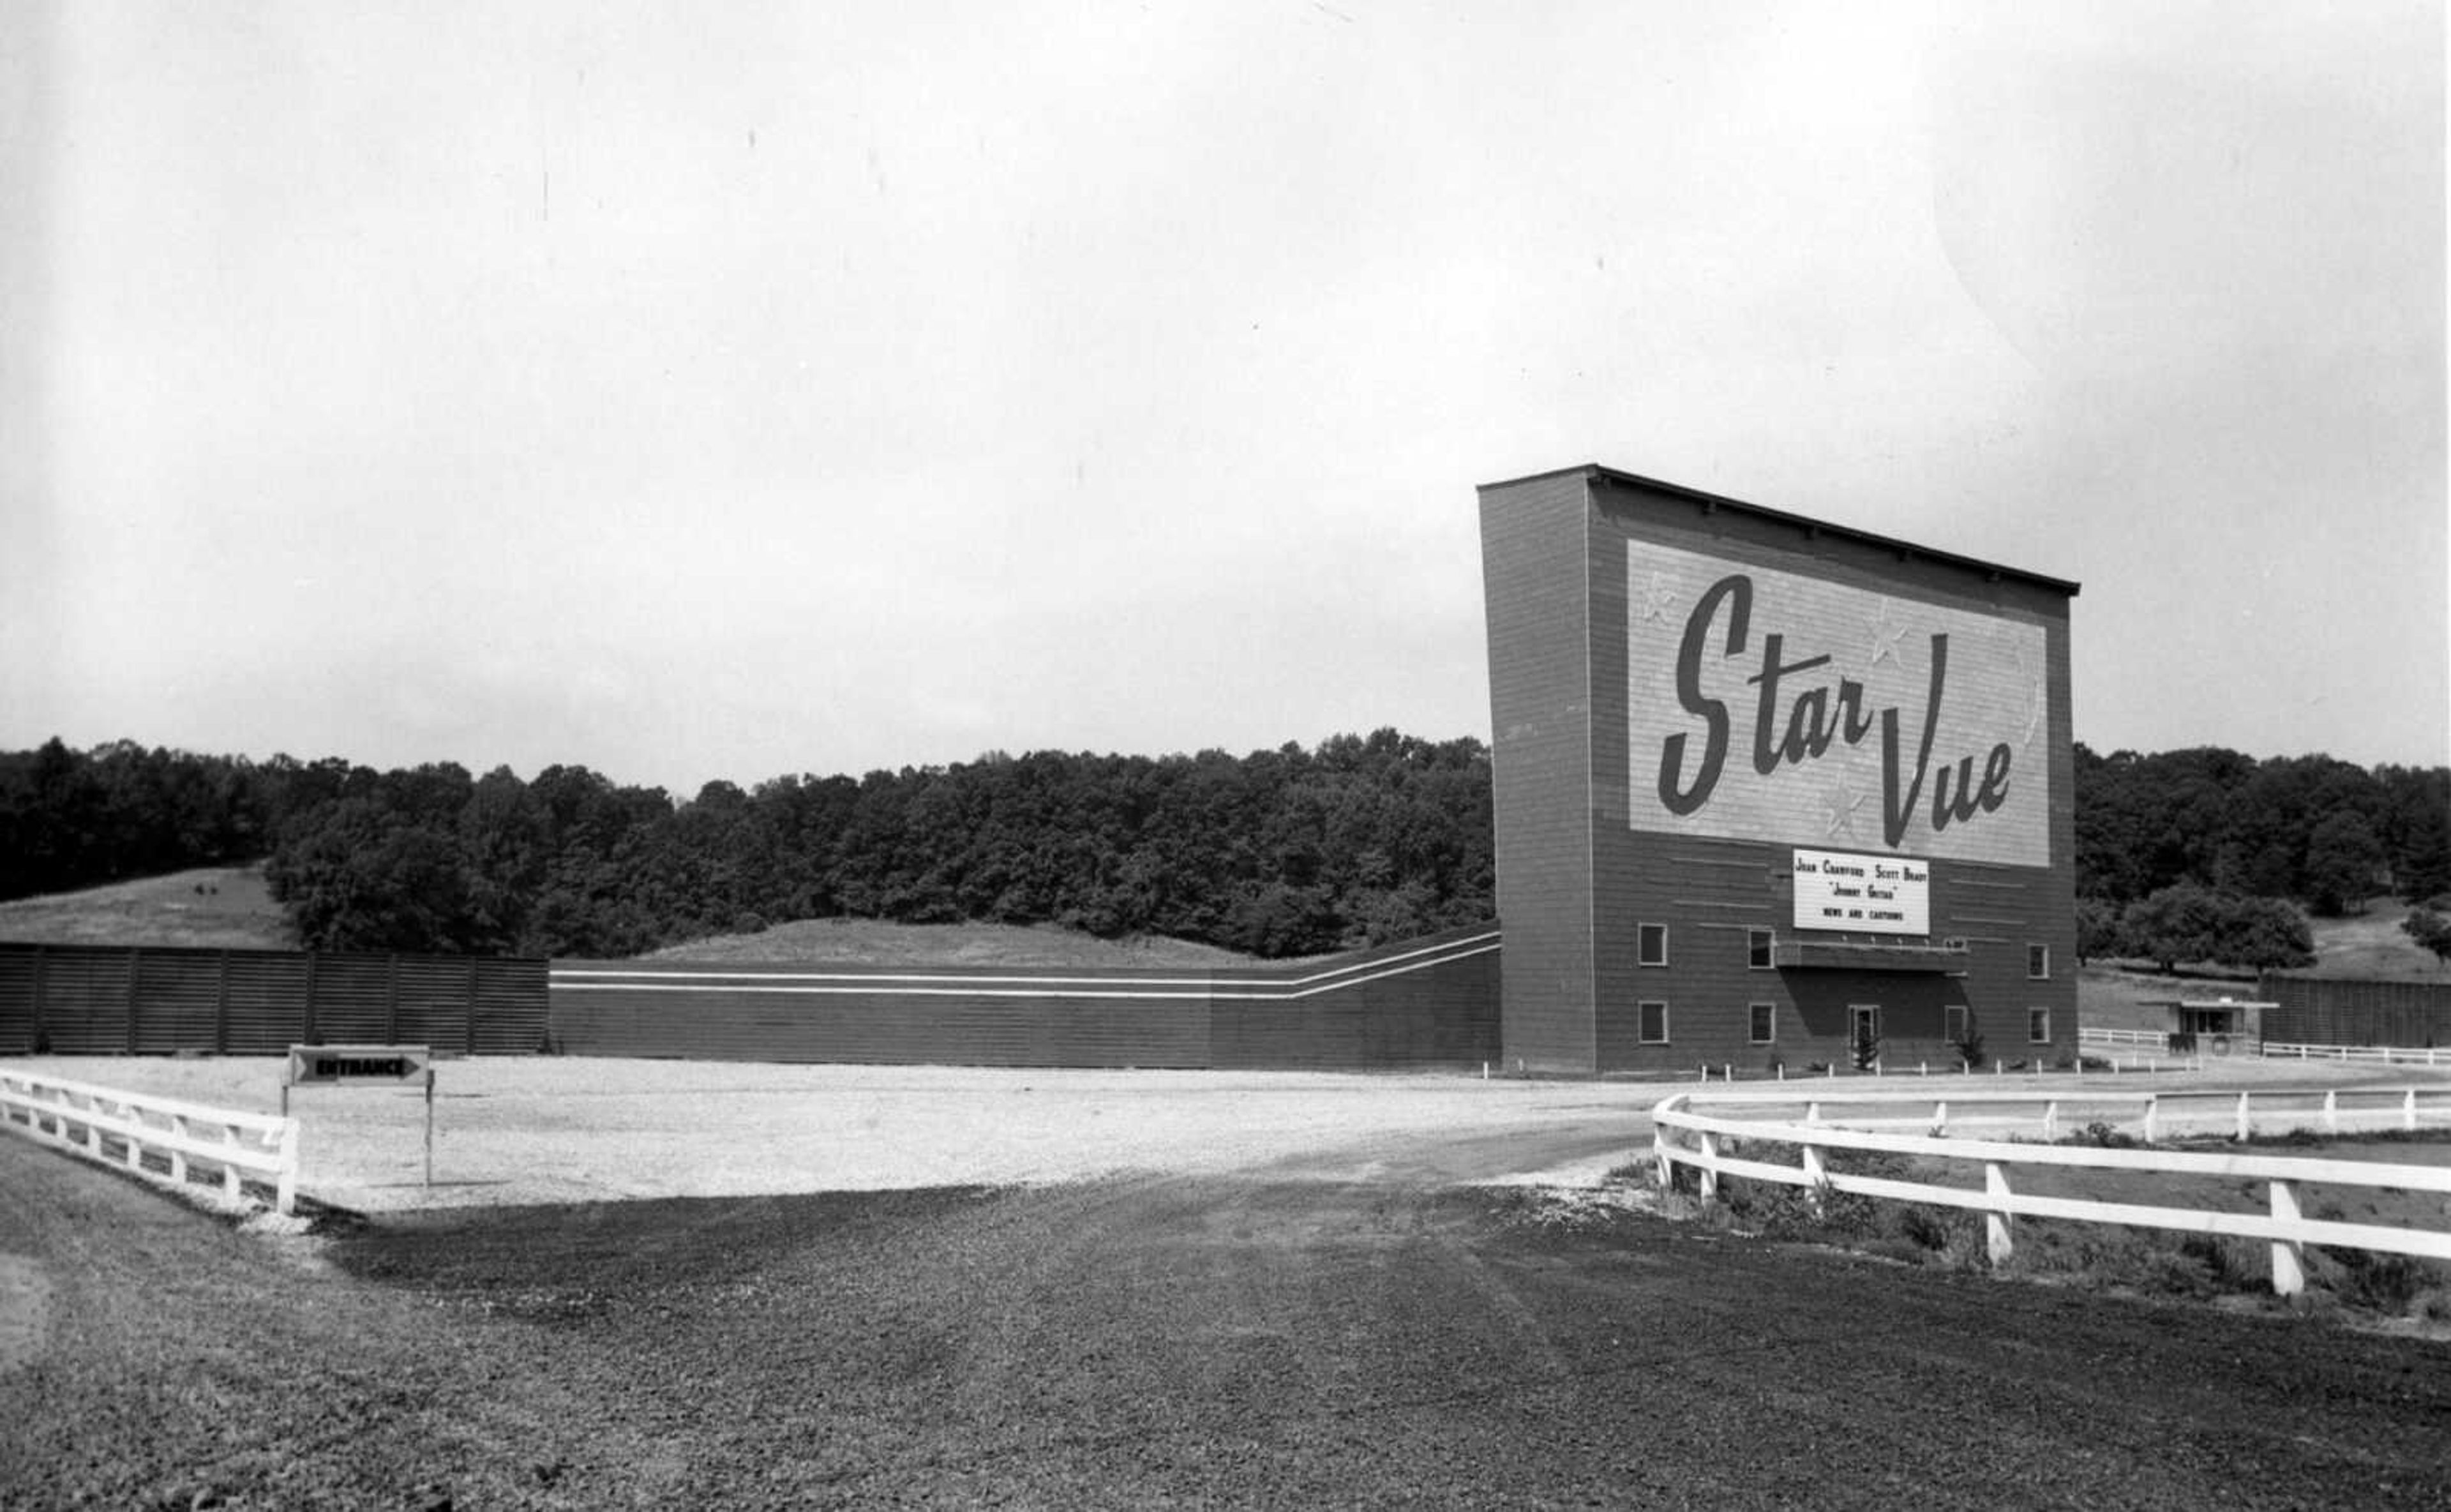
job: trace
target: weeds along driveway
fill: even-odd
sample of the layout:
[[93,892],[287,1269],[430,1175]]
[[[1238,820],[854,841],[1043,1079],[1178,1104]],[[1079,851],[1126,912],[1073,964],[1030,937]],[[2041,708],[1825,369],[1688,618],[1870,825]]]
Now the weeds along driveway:
[[1853,1507],[2441,1506],[2451,1501],[2451,1353],[2301,1322],[2135,1303],[1753,1243],[1529,1191],[1228,1176],[1133,1176],[1051,1186],[444,1209],[389,1215],[326,1240],[253,1238],[114,1174],[20,1140],[0,1139],[0,1251],[47,1280],[36,1348],[1,1367],[0,1506],[299,1507],[1700,1505]]

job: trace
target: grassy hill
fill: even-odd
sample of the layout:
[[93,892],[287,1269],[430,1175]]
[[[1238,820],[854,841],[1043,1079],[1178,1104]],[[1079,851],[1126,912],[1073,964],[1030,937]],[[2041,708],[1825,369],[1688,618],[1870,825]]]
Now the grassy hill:
[[[2093,962],[2082,968],[2078,984],[2081,1023],[2097,1028],[2167,1029],[2170,1020],[2167,1009],[2144,1007],[2147,1002],[2184,997],[2253,996],[2255,972],[2202,966],[2183,966],[2176,975],[2165,975],[2144,962]],[[2338,979],[2451,982],[2451,970],[2401,931],[2410,907],[2393,898],[2373,899],[2365,913],[2338,919],[2309,919],[2318,959],[2316,965],[2292,973]]]
[[[916,925],[838,918],[788,922],[755,934],[713,936],[666,948],[649,958],[703,961],[777,961],[852,964],[1067,966],[1119,969],[1231,967],[1253,958],[1217,947],[1169,938],[1106,940],[1050,926],[1024,927],[990,924]],[[295,948],[286,922],[256,868],[205,868],[76,892],[0,903],[0,940],[41,943],[275,949]],[[2309,974],[2351,979],[2447,981],[2451,972],[2400,930],[2408,906],[2383,897],[2359,916],[2311,920],[2319,960]],[[2142,999],[2251,990],[2253,973],[2193,968],[2169,978],[2138,962],[2098,962],[2082,969],[2080,999],[2085,1023],[2116,1027],[2162,1022],[2160,1013],[2135,1007]]]
[[[1147,968],[1197,968],[1248,963],[1244,954],[1194,942],[1159,938],[1110,941],[1049,926],[1027,928],[996,924],[910,925],[865,919],[818,919],[783,924],[755,934],[714,936],[666,948],[650,958],[687,960]],[[75,892],[0,903],[0,940],[29,943],[249,949],[295,949],[286,921],[255,868],[206,868]]]
[[0,940],[33,943],[135,946],[176,946],[221,949],[295,949],[295,942],[280,906],[271,899],[260,871],[253,867],[198,869],[80,891],[0,902]]
[[1253,957],[1210,945],[1165,937],[1108,940],[1049,925],[1028,927],[984,923],[916,925],[869,919],[831,918],[784,923],[754,934],[715,936],[677,944],[650,953],[646,958],[659,960],[1113,968],[1186,968],[1229,967],[1250,963]]
[[2372,899],[2365,913],[2343,918],[2311,920],[2319,963],[2303,974],[2347,979],[2451,981],[2451,970],[2431,952],[2418,946],[2401,928],[2411,910],[2407,904],[2386,897]]

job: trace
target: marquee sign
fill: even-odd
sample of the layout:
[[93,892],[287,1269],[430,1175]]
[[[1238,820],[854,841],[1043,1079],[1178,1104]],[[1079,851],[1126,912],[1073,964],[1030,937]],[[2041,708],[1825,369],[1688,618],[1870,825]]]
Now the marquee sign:
[[1629,825],[1636,831],[1791,843],[1834,842],[1941,857],[2038,867],[2049,864],[2049,723],[2046,631],[2039,623],[1887,596],[1876,591],[1637,540],[1628,545]]
[[1922,935],[1930,933],[1931,874],[1929,864],[1913,858],[1795,850],[1792,856],[1794,929]]

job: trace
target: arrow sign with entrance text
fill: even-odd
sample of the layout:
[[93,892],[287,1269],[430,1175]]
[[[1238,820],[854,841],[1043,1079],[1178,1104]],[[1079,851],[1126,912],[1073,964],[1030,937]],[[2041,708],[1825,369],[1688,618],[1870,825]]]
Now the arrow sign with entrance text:
[[293,1085],[363,1081],[402,1083],[425,1078],[433,1057],[429,1046],[338,1045],[293,1045],[290,1049],[289,1083]]

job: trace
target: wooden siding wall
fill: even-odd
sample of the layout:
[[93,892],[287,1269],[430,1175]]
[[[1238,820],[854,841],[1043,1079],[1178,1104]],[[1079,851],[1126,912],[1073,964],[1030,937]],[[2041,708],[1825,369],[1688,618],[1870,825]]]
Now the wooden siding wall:
[[735,963],[555,961],[552,968],[552,1037],[557,1051],[573,1054],[788,1062],[1002,1066],[1351,1070],[1468,1065],[1498,1058],[1498,939],[1496,930],[1483,925],[1322,963],[1274,968],[1174,972],[970,968],[899,968]]
[[[1945,1029],[1948,1006],[1967,1006],[1989,1058],[2059,1060],[2076,1054],[2073,845],[2073,732],[2069,702],[2069,601],[2055,591],[2009,576],[1993,580],[1960,565],[1829,533],[1812,537],[1792,522],[1605,480],[1593,484],[1592,536],[1583,585],[1592,604],[1591,706],[1595,729],[1590,846],[1598,1070],[1682,1071],[1701,1064],[1750,1069],[1845,1062],[1853,1003],[1879,1005],[1885,1065],[1954,1064]],[[1644,833],[1632,829],[1626,543],[1632,538],[1977,613],[2024,615],[2046,625],[2050,866],[2038,868],[1931,859],[1931,936],[1970,940],[1963,976],[1804,969],[1753,971],[1747,966],[1746,929],[1770,928],[1778,939],[1793,937],[1793,849],[1869,849],[1808,832],[1736,840]],[[1644,921],[1670,926],[1669,966],[1638,966],[1636,931]],[[1640,1002],[1668,1003],[1669,1043],[1638,1042]],[[1775,1042],[1751,1041],[1750,1004],[1774,1004]],[[2051,975],[2036,982],[2025,975],[2029,943],[2050,947]],[[2029,1009],[2050,1010],[2049,1043],[2029,1043]],[[1510,954],[1518,922],[1507,913]]]
[[1596,1065],[1592,933],[1591,785],[1595,740],[1586,654],[1591,618],[1586,563],[1589,528],[1586,481],[1577,475],[1483,488],[1479,499],[1490,670],[1497,906],[1507,938],[1502,970],[1504,1063],[1543,1070],[1590,1071]]
[[[1549,1070],[1684,1072],[1702,1063],[1754,1068],[1833,1061],[1847,1054],[1851,1004],[1881,1006],[1885,1060],[1946,1062],[1948,1008],[1967,1007],[1990,1056],[2057,1060],[2074,1055],[2073,748],[2067,586],[1595,469],[1579,469],[1484,487],[1479,499],[1490,657],[1499,912],[1507,929],[1503,984],[1505,1056]],[[1745,930],[1794,933],[1789,860],[1794,848],[1869,849],[1833,843],[1815,825],[1729,839],[1637,831],[1631,783],[1628,540],[1643,540],[2041,629],[2047,698],[2048,865],[1932,859],[1932,938],[1964,937],[1971,947],[1960,975],[1748,967]],[[1636,933],[1643,922],[1670,927],[1669,966],[1640,967]],[[1667,1004],[1668,1043],[1640,1041],[1641,1003]],[[1754,1003],[1774,1004],[1775,1041],[1752,1041]],[[2049,946],[2052,971],[2040,981],[2027,977],[2027,947]],[[2048,1042],[2028,1041],[2031,1009],[2049,1011]]]
[[543,960],[461,956],[343,954],[161,948],[120,948],[0,943],[0,1053],[110,1054],[193,1051],[236,1054],[282,1054],[292,1043],[416,1043],[465,1053],[528,1053],[542,1046],[546,1026],[546,964]]
[[2264,1015],[2263,1037],[2273,1042],[2325,1045],[2410,1047],[2451,1046],[2451,983],[2388,982],[2328,979],[2265,972],[2259,983],[2259,996],[2281,1006]]

